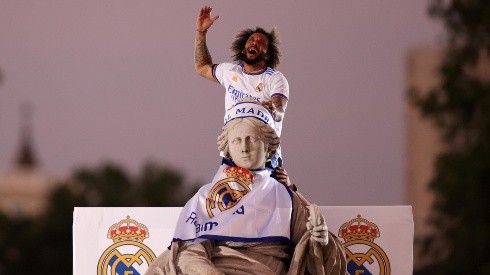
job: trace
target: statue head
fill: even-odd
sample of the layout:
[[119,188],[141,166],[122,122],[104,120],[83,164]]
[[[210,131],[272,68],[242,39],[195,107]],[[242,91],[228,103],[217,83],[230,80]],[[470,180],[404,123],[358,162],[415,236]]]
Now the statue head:
[[276,151],[279,145],[280,140],[273,127],[274,121],[267,109],[259,104],[252,102],[244,102],[236,105],[228,110],[225,119],[225,125],[221,134],[218,138],[218,149],[223,153],[225,157],[230,159],[239,166],[248,169],[260,169],[264,168],[266,162]]

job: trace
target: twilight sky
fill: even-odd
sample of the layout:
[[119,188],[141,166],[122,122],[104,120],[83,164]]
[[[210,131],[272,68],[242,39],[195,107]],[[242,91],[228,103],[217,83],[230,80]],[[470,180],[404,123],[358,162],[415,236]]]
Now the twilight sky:
[[378,0],[364,1],[262,1],[181,1],[79,0],[75,1],[53,0],[31,1],[0,1],[0,171],[9,170],[19,145],[20,105],[29,101],[34,107],[33,119],[35,148],[45,172],[52,175],[67,175],[80,166],[95,167],[108,160],[121,164],[136,174],[146,160],[154,160],[182,171],[188,182],[211,180],[220,162],[215,140],[221,129],[224,110],[224,87],[201,78],[195,73],[193,60],[195,19],[201,6],[207,4],[213,6],[213,13],[221,17],[208,32],[208,45],[215,63],[229,61],[231,54],[229,47],[236,33],[243,28],[261,26],[267,29],[278,27],[283,57],[279,69],[288,79],[290,86],[290,100],[283,125],[282,144],[285,166],[292,180],[311,201],[321,205],[396,205],[405,203],[405,57],[410,48],[437,45],[442,33],[441,24],[427,17],[427,1]]

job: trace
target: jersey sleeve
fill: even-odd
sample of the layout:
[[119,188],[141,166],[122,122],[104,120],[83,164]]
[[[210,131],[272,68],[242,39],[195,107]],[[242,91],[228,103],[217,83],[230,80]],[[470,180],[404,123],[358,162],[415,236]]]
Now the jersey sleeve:
[[289,100],[289,85],[287,80],[282,73],[278,72],[272,76],[269,83],[270,87],[270,96],[272,99],[272,96],[277,95],[281,96],[288,100]]
[[213,75],[218,82],[222,85],[224,86],[225,85],[224,80],[224,76],[227,71],[229,71],[231,63],[221,63],[219,64],[215,64],[213,67]]

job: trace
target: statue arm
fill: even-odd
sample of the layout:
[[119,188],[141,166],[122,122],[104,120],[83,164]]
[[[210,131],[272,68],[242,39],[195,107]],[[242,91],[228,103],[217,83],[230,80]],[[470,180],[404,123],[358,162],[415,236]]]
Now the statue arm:
[[211,260],[212,256],[213,246],[212,241],[208,240],[198,244],[194,244],[186,245],[179,251],[179,255],[176,260],[176,265],[180,271],[184,274],[200,274],[221,275],[225,275],[222,272],[215,268],[215,267]]
[[198,244],[187,244],[184,242],[173,242],[170,249],[165,251],[159,255],[157,259],[153,262],[145,273],[145,275],[159,275],[198,274],[225,275],[215,268],[211,260],[211,254],[213,250],[213,245],[211,241],[205,241]]
[[[312,207],[299,192],[294,192],[293,199],[294,206],[293,217],[294,221],[293,241],[295,247],[291,263],[288,274],[321,274],[342,275],[346,274],[346,258],[345,251],[341,242],[336,236],[327,230],[326,233],[327,240],[313,236],[313,232],[309,231],[307,223],[310,216],[320,217],[321,213],[310,213]],[[323,244],[317,240],[322,239]],[[323,221],[325,220],[322,215]],[[322,230],[320,232],[326,232]]]

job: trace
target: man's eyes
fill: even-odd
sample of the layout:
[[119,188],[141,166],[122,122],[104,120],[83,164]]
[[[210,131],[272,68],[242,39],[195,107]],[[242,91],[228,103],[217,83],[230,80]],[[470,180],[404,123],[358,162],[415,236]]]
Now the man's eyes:
[[247,41],[252,42],[254,41],[259,44],[261,45],[265,45],[264,46],[268,44],[264,41],[262,40],[255,40],[252,38]]

